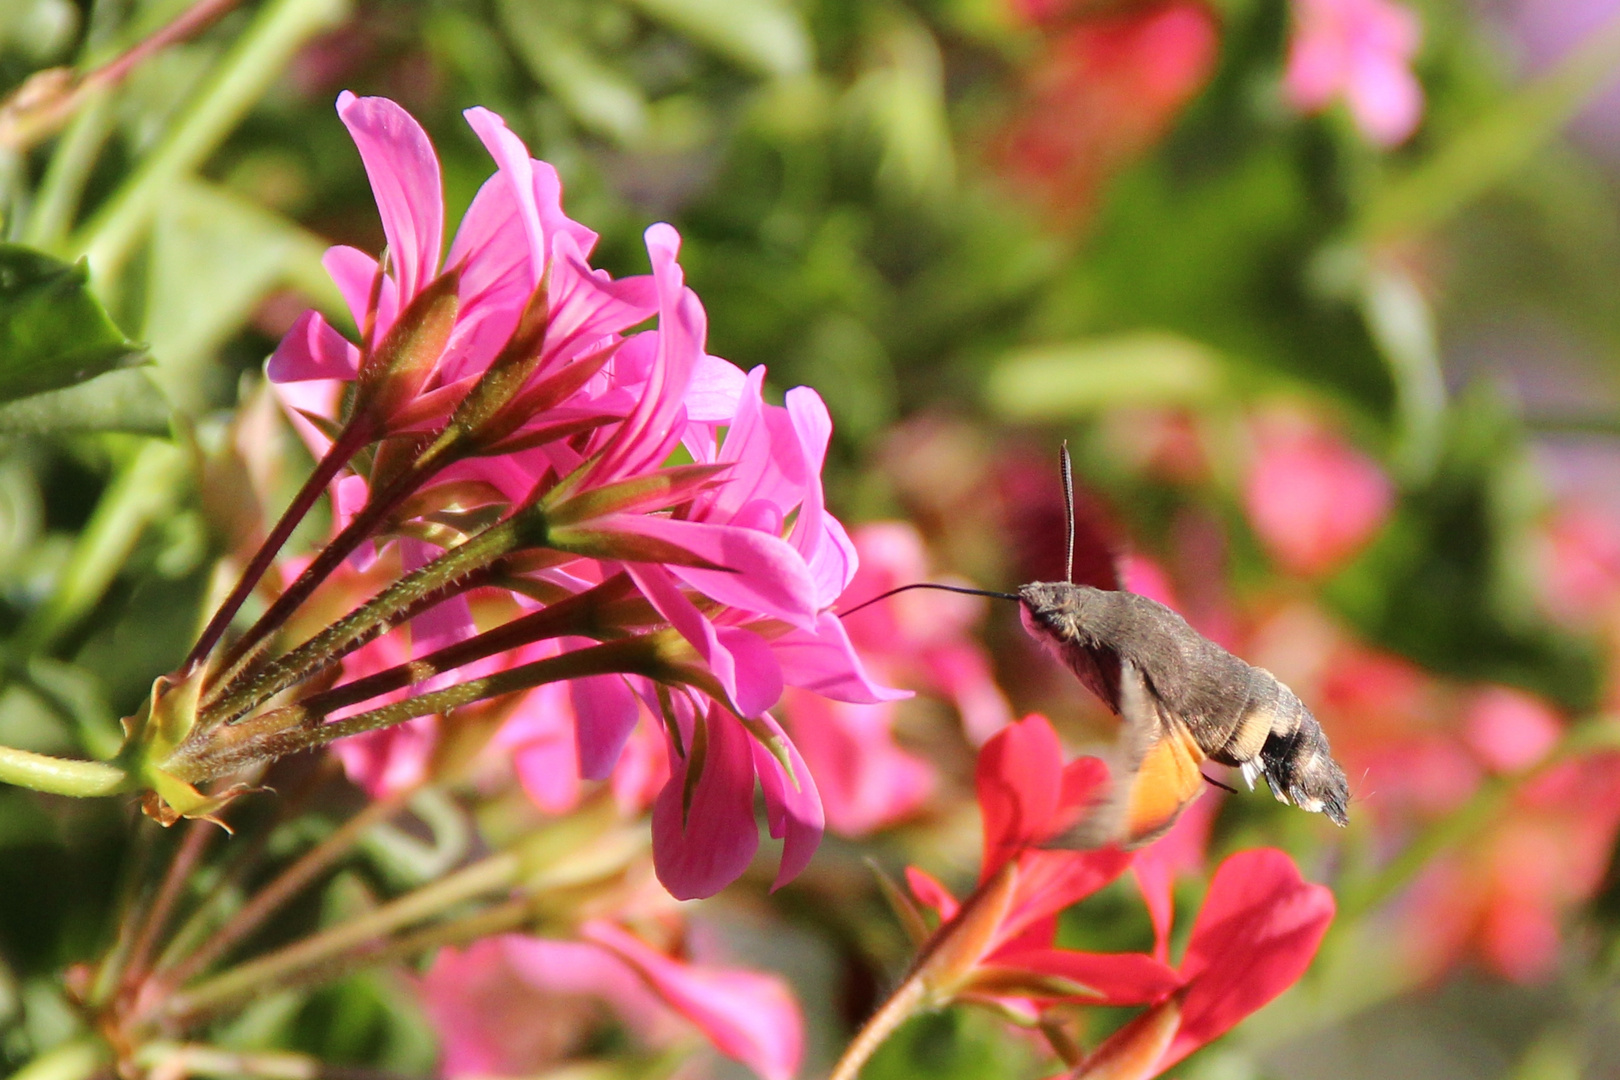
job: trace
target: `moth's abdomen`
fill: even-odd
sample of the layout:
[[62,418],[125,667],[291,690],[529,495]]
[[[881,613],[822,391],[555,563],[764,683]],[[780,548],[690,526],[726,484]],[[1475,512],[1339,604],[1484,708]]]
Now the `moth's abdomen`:
[[1209,750],[1212,760],[1239,767],[1251,787],[1256,777],[1262,775],[1277,798],[1311,812],[1320,812],[1341,826],[1347,823],[1348,786],[1345,775],[1331,755],[1330,745],[1318,721],[1291,690],[1264,669],[1250,667],[1256,689],[1251,706],[1245,709],[1226,745]]

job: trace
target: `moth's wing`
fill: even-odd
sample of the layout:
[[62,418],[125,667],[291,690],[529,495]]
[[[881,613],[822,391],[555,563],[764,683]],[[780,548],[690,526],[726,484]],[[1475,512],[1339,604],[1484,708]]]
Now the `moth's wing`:
[[1127,661],[1117,661],[1118,699],[1123,728],[1112,764],[1112,784],[1108,795],[1064,840],[1083,849],[1113,843],[1128,847],[1144,844],[1162,835],[1203,788],[1201,766],[1206,756],[1186,723],[1163,705],[1139,670]]

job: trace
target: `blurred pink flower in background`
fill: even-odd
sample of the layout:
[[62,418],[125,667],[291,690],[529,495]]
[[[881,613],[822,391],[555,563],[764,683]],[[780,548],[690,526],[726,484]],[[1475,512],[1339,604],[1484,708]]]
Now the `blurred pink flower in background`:
[[1375,463],[1331,432],[1304,418],[1290,413],[1270,413],[1257,418],[1254,425],[1255,452],[1245,482],[1245,501],[1250,522],[1267,551],[1286,569],[1302,576],[1317,576],[1333,571],[1358,551],[1381,528],[1393,505],[1392,485]]
[[1471,848],[1432,861],[1413,887],[1405,917],[1407,950],[1419,972],[1436,978],[1470,955],[1504,978],[1522,982],[1539,981],[1552,975],[1563,943],[1562,919],[1596,893],[1608,868],[1620,822],[1620,754],[1602,753],[1558,764],[1520,789],[1510,806]]
[[1306,112],[1320,111],[1337,99],[1343,99],[1362,134],[1379,146],[1396,146],[1411,136],[1420,123],[1424,104],[1423,89],[1410,68],[1421,39],[1421,26],[1415,12],[1390,0],[1293,0],[1295,22],[1284,81],[1286,96],[1295,107]]
[[1466,741],[1487,768],[1499,773],[1517,772],[1539,763],[1553,748],[1562,734],[1564,725],[1557,712],[1542,700],[1528,693],[1507,687],[1491,686],[1473,692],[1463,711],[1463,728]]
[[1567,625],[1588,630],[1600,623],[1620,602],[1620,515],[1614,508],[1587,501],[1569,501],[1555,507],[1543,523],[1537,537],[1535,556],[1542,607],[1550,617]]
[[780,978],[759,972],[691,963],[660,951],[616,924],[598,920],[581,927],[582,941],[564,941],[514,935],[486,938],[464,950],[442,949],[419,985],[422,1000],[443,1045],[443,1072],[446,1077],[528,1076],[548,1072],[585,1052],[610,1017],[645,1050],[658,1050],[678,1041],[685,1030],[696,1029],[720,1052],[744,1064],[766,1080],[792,1080],[803,1052],[803,1022],[790,990]]

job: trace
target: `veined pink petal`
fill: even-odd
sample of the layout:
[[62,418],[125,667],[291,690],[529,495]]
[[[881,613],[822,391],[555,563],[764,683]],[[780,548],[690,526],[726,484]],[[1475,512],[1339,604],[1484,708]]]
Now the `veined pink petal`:
[[406,111],[388,98],[358,98],[345,90],[337,100],[338,113],[356,143],[373,190],[397,274],[402,302],[408,303],[437,272],[443,237],[443,199],[438,158],[424,130]]
[[610,775],[640,715],[639,702],[621,676],[609,675],[574,679],[568,684],[575,718],[580,773],[587,779],[600,780]]
[[747,378],[740,368],[728,361],[705,353],[699,360],[686,393],[685,402],[688,419],[695,422],[721,424],[728,423],[735,415]]
[[322,379],[353,380],[358,369],[359,350],[328,324],[318,312],[310,309],[301,314],[279,344],[267,364],[267,376],[273,382],[282,383]]
[[1304,881],[1292,860],[1278,849],[1262,849],[1237,853],[1224,861],[1216,872],[1194,925],[1181,969],[1188,983],[1180,1028],[1160,1067],[1167,1068],[1222,1034],[1295,983],[1310,964],[1336,910],[1332,891]]
[[[364,329],[373,288],[377,283],[378,261],[362,251],[345,245],[338,245],[327,249],[322,258],[322,264],[345,300],[357,328]],[[379,290],[373,339],[378,341],[393,323],[399,307],[397,282],[385,277]]]
[[817,625],[813,583],[800,555],[782,539],[753,529],[641,515],[604,516],[591,522],[593,529],[651,537],[679,547],[727,570],[707,570],[684,566],[670,566],[669,571],[708,597],[733,607],[778,619],[810,631]]
[[772,646],[787,685],[801,687],[828,698],[858,704],[870,704],[912,697],[911,691],[889,688],[873,680],[868,674],[839,617],[828,611],[817,616],[814,632],[796,629],[775,639]]
[[780,978],[746,970],[684,964],[667,957],[612,923],[595,919],[581,928],[583,937],[610,950],[634,968],[670,1007],[693,1022],[721,1052],[745,1064],[766,1080],[791,1080],[802,1057],[803,1027],[799,1009],[786,985]]
[[755,776],[751,751],[753,741],[736,718],[717,706],[706,715],[707,741],[701,774],[692,785],[687,804],[688,771],[692,765],[693,732],[683,732],[687,756],[681,759],[671,747],[671,777],[655,801],[652,818],[654,865],[659,882],[678,900],[711,896],[740,876],[752,860],[760,841],[753,811]]
[[464,305],[473,302],[491,292],[510,289],[526,298],[531,291],[529,249],[523,230],[516,225],[519,212],[510,182],[498,171],[482,184],[458,227],[445,260],[446,267],[460,267],[462,274],[459,293]]
[[738,693],[736,664],[730,652],[722,643],[715,625],[684,596],[662,567],[626,564],[627,571],[649,603],[693,646],[735,705]]
[[793,742],[769,714],[763,714],[758,721],[780,739],[793,770],[790,777],[773,754],[756,740],[753,744],[754,765],[763,790],[771,836],[784,841],[781,861],[772,889],[779,889],[794,878],[807,866],[819,843],[825,826],[824,810],[813,775]]

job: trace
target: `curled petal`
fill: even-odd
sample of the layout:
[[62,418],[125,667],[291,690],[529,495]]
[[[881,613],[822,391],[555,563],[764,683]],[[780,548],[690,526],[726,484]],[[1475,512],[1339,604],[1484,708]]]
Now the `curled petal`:
[[791,775],[768,749],[756,740],[753,745],[754,763],[763,790],[771,836],[784,841],[782,856],[773,891],[790,881],[806,867],[819,844],[825,825],[824,811],[814,778],[797,748],[768,713],[758,719],[779,742],[791,766]]
[[438,159],[425,132],[415,120],[393,101],[379,97],[358,98],[345,90],[338,98],[337,109],[360,153],[374,193],[397,274],[402,302],[408,303],[437,271],[443,236],[443,200]]
[[960,904],[947,888],[935,878],[918,868],[910,865],[905,872],[908,887],[918,902],[936,911],[942,922],[947,922],[956,916]]
[[996,952],[993,961],[996,967],[1035,973],[1065,980],[1086,988],[1103,1004],[1118,1006],[1150,1003],[1177,989],[1183,981],[1175,970],[1151,956],[1139,953],[1098,954],[1065,949],[1033,949]]
[[351,382],[356,376],[359,360],[359,350],[328,324],[318,312],[310,310],[302,314],[283,338],[268,362],[267,375],[272,382],[280,383],[331,379]]

